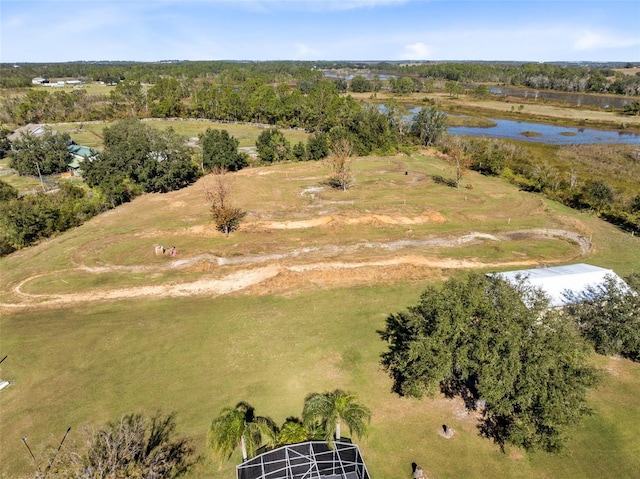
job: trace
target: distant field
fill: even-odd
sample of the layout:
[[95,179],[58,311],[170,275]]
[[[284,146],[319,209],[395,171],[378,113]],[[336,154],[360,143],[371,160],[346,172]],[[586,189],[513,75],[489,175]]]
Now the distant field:
[[[238,123],[225,123],[206,120],[159,120],[145,120],[144,123],[159,129],[173,128],[178,133],[188,138],[196,138],[200,133],[204,133],[207,128],[228,130],[229,134],[237,139],[240,147],[254,146],[259,134],[264,130],[253,125]],[[111,126],[114,122],[67,123],[52,125],[55,130],[63,132],[68,132],[76,143],[98,149],[103,149],[103,129],[107,126]],[[282,131],[287,139],[294,145],[300,141],[306,142],[309,135],[303,131],[284,129]]]
[[[103,95],[108,96],[111,91],[115,88],[115,86],[105,85],[93,82],[89,82],[79,85],[66,85],[62,87],[40,86],[33,86],[32,89],[37,90],[44,90],[49,92],[62,91],[68,92],[76,90],[81,90],[86,92],[91,95]],[[50,82],[54,83],[58,80],[53,78]],[[70,80],[74,80],[70,78],[68,79],[63,79],[63,81]]]
[[612,69],[616,72],[620,72],[626,75],[634,75],[634,76],[640,73],[640,69],[636,66],[632,68],[616,68]]
[[[467,172],[460,190],[433,182],[432,175],[454,177],[450,167],[427,150],[408,156],[358,158],[354,163],[355,185],[345,193],[324,187],[329,168],[323,163],[290,163],[232,173],[236,203],[249,213],[240,230],[227,238],[216,232],[208,218],[204,195],[209,178],[176,193],[145,195],[60,236],[0,260],[0,357],[9,356],[0,367],[0,376],[13,384],[0,392],[0,478],[12,479],[32,470],[32,461],[20,438],[27,436],[37,458],[45,458],[45,446],[55,446],[68,426],[72,427],[70,442],[79,436],[83,424],[99,424],[130,412],[177,411],[179,432],[192,438],[203,458],[190,478],[233,477],[239,452],[219,470],[205,452],[205,437],[210,421],[223,408],[244,399],[281,424],[289,415],[300,415],[305,394],[339,388],[353,391],[374,411],[370,434],[359,443],[371,475],[376,478],[410,477],[412,461],[421,464],[429,478],[632,478],[640,468],[640,443],[635,439],[640,428],[640,364],[594,355],[592,361],[604,370],[605,381],[591,396],[595,414],[573,429],[567,450],[559,455],[529,454],[509,447],[504,454],[488,440],[479,437],[474,417],[467,414],[460,403],[439,397],[417,401],[390,394],[391,381],[379,367],[379,354],[385,348],[377,333],[387,316],[417,302],[424,285],[471,269],[490,271],[583,261],[612,269],[623,276],[639,269],[640,238],[629,236],[596,218],[518,190],[498,179]],[[156,244],[178,247],[178,257],[154,256]],[[449,441],[437,434],[443,423],[457,432]]]

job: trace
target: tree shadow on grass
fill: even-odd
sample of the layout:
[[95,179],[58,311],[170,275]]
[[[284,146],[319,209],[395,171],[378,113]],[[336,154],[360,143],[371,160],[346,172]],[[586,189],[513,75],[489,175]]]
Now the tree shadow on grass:
[[481,436],[489,439],[499,446],[502,453],[505,453],[505,445],[508,434],[510,420],[502,416],[486,415],[486,412],[478,427]]
[[440,390],[449,400],[459,396],[464,402],[467,410],[476,411],[478,404],[478,400],[474,385],[472,380],[467,381],[463,381],[451,378],[450,378],[440,382]]
[[470,379],[463,381],[455,379],[448,379],[440,383],[440,390],[447,398],[452,399],[459,396],[464,402],[465,408],[469,411],[481,411],[483,416],[477,427],[481,436],[490,439],[501,448],[501,452],[505,452],[504,448],[508,435],[510,420],[505,417],[491,414],[486,408],[485,400],[480,399],[476,389],[474,380]]
[[453,188],[457,188],[457,184],[455,180],[446,178],[440,175],[432,175],[431,177],[435,184],[442,184]]

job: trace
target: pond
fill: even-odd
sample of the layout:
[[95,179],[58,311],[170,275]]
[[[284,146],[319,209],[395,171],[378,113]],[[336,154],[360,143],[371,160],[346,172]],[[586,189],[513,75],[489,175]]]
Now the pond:
[[558,145],[579,144],[598,144],[613,143],[640,144],[640,134],[621,131],[602,130],[587,128],[581,128],[563,127],[537,123],[498,119],[490,119],[495,122],[496,126],[486,128],[480,127],[470,127],[462,126],[449,128],[448,134],[468,136],[475,136],[491,138],[514,139],[532,142]]
[[[465,126],[449,127],[448,133],[454,135],[470,136],[503,139],[511,139],[532,142],[558,145],[581,144],[610,144],[614,143],[635,144],[640,144],[640,134],[631,132],[612,130],[603,130],[591,128],[557,126],[539,123],[509,120],[490,118],[496,125],[491,127],[473,127]],[[410,108],[409,119],[417,113],[421,107]]]

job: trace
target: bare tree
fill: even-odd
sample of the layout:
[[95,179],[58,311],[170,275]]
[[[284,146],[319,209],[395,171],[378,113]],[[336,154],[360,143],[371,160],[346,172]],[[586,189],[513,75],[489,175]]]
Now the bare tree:
[[350,187],[354,180],[354,176],[351,168],[353,148],[350,142],[347,138],[341,138],[334,143],[331,148],[331,152],[327,160],[332,172],[332,175],[327,182],[334,188],[345,191]]
[[246,216],[246,212],[235,206],[231,202],[231,198],[233,191],[233,186],[224,169],[215,169],[212,176],[213,180],[205,193],[207,201],[210,203],[210,212],[217,229],[227,236],[238,228],[241,220]]
[[151,417],[135,414],[127,415],[96,430],[85,428],[84,438],[80,438],[68,447],[51,450],[51,458],[44,472],[38,467],[33,479],[84,479],[95,478],[110,479],[133,478],[175,479],[184,476],[195,462],[193,456],[195,449],[190,439],[175,437],[176,422],[174,414],[165,415],[157,413]]
[[469,167],[473,164],[473,160],[470,156],[466,154],[467,145],[457,137],[448,137],[443,151],[447,154],[447,162],[454,167],[456,178],[456,186],[459,190],[463,175]]

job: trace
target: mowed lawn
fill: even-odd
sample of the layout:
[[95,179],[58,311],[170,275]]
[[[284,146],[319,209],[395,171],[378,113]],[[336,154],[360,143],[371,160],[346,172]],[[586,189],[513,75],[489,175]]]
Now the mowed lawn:
[[[1,458],[3,477],[16,477],[18,472],[33,469],[31,459],[20,438],[26,434],[37,458],[45,459],[44,446],[54,446],[69,425],[73,428],[69,443],[80,436],[83,424],[97,425],[131,412],[177,411],[180,433],[193,438],[203,459],[191,477],[232,477],[237,454],[219,469],[205,453],[205,436],[210,420],[223,408],[244,399],[281,424],[289,415],[299,415],[305,394],[339,388],[354,391],[374,412],[369,436],[358,442],[373,478],[406,477],[414,460],[433,478],[539,477],[632,478],[640,467],[637,433],[640,422],[640,365],[623,360],[596,357],[597,364],[610,370],[600,388],[591,395],[595,414],[569,432],[573,437],[564,454],[527,454],[511,449],[502,454],[497,446],[479,436],[474,418],[466,415],[461,403],[440,398],[417,400],[401,399],[390,392],[391,382],[378,365],[378,355],[385,348],[375,331],[384,325],[386,316],[416,302],[421,285],[401,283],[394,286],[339,288],[288,296],[239,296],[211,299],[162,299],[4,315],[2,319],[2,353],[9,356],[1,372],[14,383],[0,393],[2,412]],[[437,434],[443,423],[457,432],[449,441]]]
[[[192,438],[202,458],[191,478],[233,478],[239,452],[220,466],[205,451],[205,436],[211,420],[223,408],[245,400],[279,423],[300,413],[305,395],[340,388],[355,392],[374,412],[370,434],[358,442],[373,478],[410,477],[412,461],[421,465],[429,478],[604,478],[636,477],[640,467],[640,402],[640,364],[594,355],[592,360],[603,370],[604,382],[590,395],[594,414],[570,430],[566,451],[555,455],[500,448],[478,435],[476,418],[466,413],[461,403],[440,397],[420,400],[401,398],[390,392],[391,381],[379,365],[379,354],[386,349],[377,332],[388,316],[416,303],[426,283],[464,271],[413,267],[411,273],[383,267],[364,275],[354,270],[338,270],[303,281],[291,273],[278,275],[270,284],[223,296],[179,298],[161,296],[32,308],[3,307],[0,322],[0,357],[9,356],[0,366],[0,377],[13,383],[0,392],[0,478],[14,478],[33,470],[33,462],[22,441],[25,435],[41,465],[48,461],[46,447],[55,447],[68,427],[72,427],[69,444],[81,437],[83,425],[97,426],[127,413],[177,412],[178,432]],[[20,299],[11,290],[26,280],[21,291],[30,294],[60,294],[153,284],[172,284],[234,271],[229,265],[219,273],[205,269],[159,269],[168,258],[153,257],[153,245],[178,243],[181,259],[206,254],[232,258],[317,249],[318,253],[285,260],[293,263],[387,259],[404,253],[366,247],[329,255],[327,251],[368,242],[374,244],[434,237],[455,238],[474,232],[490,234],[541,227],[573,230],[589,238],[595,247],[584,257],[572,242],[530,237],[511,242],[487,242],[449,249],[421,247],[409,252],[434,258],[494,262],[586,262],[608,267],[625,276],[640,267],[637,254],[640,241],[595,218],[517,190],[499,180],[468,173],[464,181],[474,188],[457,190],[432,182],[431,175],[453,176],[448,165],[427,154],[384,158],[362,158],[355,161],[356,185],[346,193],[318,189],[329,172],[325,164],[297,163],[245,170],[233,175],[237,204],[249,212],[244,228],[225,239],[210,227],[204,195],[207,178],[187,189],[165,195],[147,195],[42,244],[0,260],[0,302],[11,305]],[[291,229],[270,229],[264,224],[302,221],[329,216],[336,218],[334,226]],[[423,216],[435,220],[408,224],[388,220]],[[108,265],[122,267],[116,271],[91,275],[89,269]],[[443,423],[456,430],[449,441],[438,434]],[[348,218],[367,219],[350,225]]]

